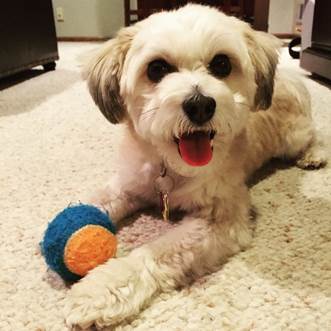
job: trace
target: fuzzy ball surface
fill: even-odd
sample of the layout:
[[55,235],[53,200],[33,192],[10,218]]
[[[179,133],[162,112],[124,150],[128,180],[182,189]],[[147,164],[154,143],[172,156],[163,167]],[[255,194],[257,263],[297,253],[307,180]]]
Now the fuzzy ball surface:
[[116,254],[117,241],[115,235],[115,228],[108,215],[92,205],[79,204],[81,205],[71,206],[65,209],[56,216],[52,222],[50,222],[44,236],[41,246],[42,252],[49,267],[60,275],[65,281],[75,281],[79,279],[96,266],[105,262]]

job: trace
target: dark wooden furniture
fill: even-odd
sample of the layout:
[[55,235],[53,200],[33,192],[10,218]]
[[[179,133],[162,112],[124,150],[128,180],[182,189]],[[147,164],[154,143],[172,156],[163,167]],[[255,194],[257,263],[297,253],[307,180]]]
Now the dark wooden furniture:
[[[331,4],[330,0],[316,0],[314,10],[311,42],[311,46],[303,50],[300,59],[300,65],[305,69],[313,73],[331,80],[331,26],[330,22]],[[304,25],[302,29],[306,29]]]
[[255,0],[254,2],[254,6],[253,25],[254,29],[262,31],[268,31],[268,27],[269,9],[269,5],[270,1],[268,0]]
[[0,78],[34,67],[38,65],[43,65],[45,70],[55,70],[55,60],[59,59],[58,54],[53,12],[51,0],[11,0],[2,2],[0,13]]
[[[128,25],[135,23],[135,22],[145,18],[151,14],[157,11],[174,9],[189,3],[200,3],[216,7],[228,14],[236,16],[253,24],[254,12],[254,5],[255,1],[260,3],[259,10],[254,13],[260,17],[259,22],[263,22],[259,25],[267,30],[267,26],[265,22],[267,22],[268,14],[269,0],[197,0],[137,0],[137,9],[132,9],[130,6],[130,0],[125,0],[125,24]],[[265,8],[268,11],[265,13]],[[262,17],[266,16],[266,18]]]

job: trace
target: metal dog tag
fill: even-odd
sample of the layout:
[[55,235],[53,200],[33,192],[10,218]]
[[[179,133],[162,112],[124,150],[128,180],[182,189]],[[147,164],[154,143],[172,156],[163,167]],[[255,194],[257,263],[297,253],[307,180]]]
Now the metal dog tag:
[[169,204],[169,200],[168,193],[160,193],[160,205],[162,213],[163,220],[167,222],[169,222],[169,211],[170,213]]
[[155,189],[158,194],[159,194],[160,202],[160,206],[162,214],[164,221],[169,221],[169,214],[170,210],[169,203],[169,193],[173,190],[174,184],[174,182],[172,178],[165,173],[167,173],[166,169],[164,165],[161,165],[161,169],[160,176],[155,179]]

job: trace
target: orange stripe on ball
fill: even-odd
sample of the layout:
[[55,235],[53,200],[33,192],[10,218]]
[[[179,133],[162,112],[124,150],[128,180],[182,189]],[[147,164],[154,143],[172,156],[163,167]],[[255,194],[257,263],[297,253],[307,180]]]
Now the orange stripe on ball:
[[117,242],[116,236],[114,235],[104,227],[97,225],[87,225],[74,233],[69,239],[66,245],[64,253],[64,263],[71,272],[84,277],[88,271],[105,262],[116,254]]

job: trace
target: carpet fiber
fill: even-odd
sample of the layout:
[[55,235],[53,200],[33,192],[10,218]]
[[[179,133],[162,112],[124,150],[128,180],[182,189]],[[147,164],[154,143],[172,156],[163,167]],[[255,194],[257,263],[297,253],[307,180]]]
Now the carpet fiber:
[[[60,60],[56,71],[38,75],[0,91],[0,238],[0,331],[67,331],[63,321],[62,308],[67,289],[61,280],[47,269],[39,249],[39,243],[49,220],[71,202],[84,201],[85,196],[101,186],[113,174],[112,165],[113,150],[120,128],[110,125],[96,109],[80,76],[76,57],[84,54],[97,45],[86,43],[61,43],[60,48]],[[239,330],[331,330],[331,165],[318,171],[304,171],[275,161],[261,172],[260,178],[251,189],[252,200],[257,212],[254,241],[250,249],[234,257],[217,272],[202,278],[183,290],[161,295],[143,312],[129,323],[118,326],[116,330],[198,331]],[[125,254],[133,247],[160,234],[167,226],[151,212],[136,215],[137,222],[122,229],[120,233],[120,254]],[[314,122],[326,141],[328,159],[331,155],[329,142],[331,138],[331,94],[329,88],[309,78],[304,78],[312,97]],[[296,60],[290,60],[284,51],[281,62],[304,75]]]

